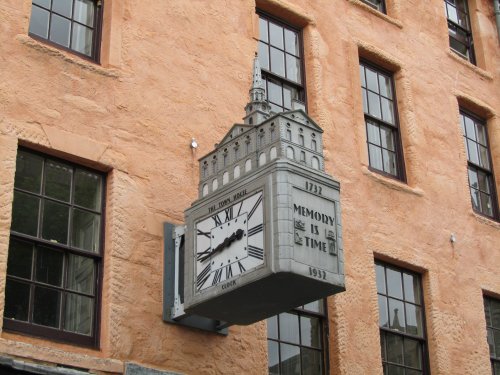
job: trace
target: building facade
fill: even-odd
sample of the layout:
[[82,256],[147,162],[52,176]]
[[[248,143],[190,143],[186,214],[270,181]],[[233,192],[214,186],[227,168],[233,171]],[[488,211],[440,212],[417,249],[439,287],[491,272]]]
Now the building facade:
[[[500,48],[495,16],[496,0],[332,0],[144,1],[122,0],[3,0],[0,4],[0,213],[0,373],[117,374],[121,373],[238,374],[500,374],[500,213],[498,199],[500,167]],[[267,102],[274,113],[302,107],[323,130],[321,168],[340,182],[346,291],[247,326],[230,326],[225,336],[163,321],[164,253],[163,223],[183,224],[184,212],[203,191],[203,167],[198,164],[244,115],[252,78],[252,60],[258,51]],[[299,137],[290,141],[296,147],[320,147]],[[300,153],[292,157],[300,164]]]

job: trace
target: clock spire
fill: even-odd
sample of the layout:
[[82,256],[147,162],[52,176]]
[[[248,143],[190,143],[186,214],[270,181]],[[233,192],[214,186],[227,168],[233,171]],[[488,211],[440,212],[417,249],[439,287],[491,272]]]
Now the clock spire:
[[244,124],[258,125],[270,116],[270,112],[271,108],[266,99],[266,92],[264,87],[258,55],[256,51],[253,64],[253,70],[252,85],[249,91],[249,102],[245,107],[246,116],[244,118]]

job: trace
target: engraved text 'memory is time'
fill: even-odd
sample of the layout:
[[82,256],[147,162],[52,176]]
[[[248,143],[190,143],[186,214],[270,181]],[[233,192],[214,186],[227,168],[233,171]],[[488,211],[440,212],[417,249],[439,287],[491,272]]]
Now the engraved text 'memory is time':
[[319,222],[329,225],[334,225],[335,221],[334,217],[319,212],[300,205],[294,204],[294,213],[297,213],[299,216],[308,217]]
[[218,202],[218,204],[210,206],[208,209],[209,213],[212,213],[221,208],[243,197],[247,195],[247,190],[245,189],[236,193],[232,196],[228,196],[228,197]]

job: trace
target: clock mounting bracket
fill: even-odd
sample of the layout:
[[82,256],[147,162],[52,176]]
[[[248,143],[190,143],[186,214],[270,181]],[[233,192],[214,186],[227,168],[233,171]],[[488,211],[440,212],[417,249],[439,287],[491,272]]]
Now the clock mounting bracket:
[[164,233],[164,261],[163,320],[168,323],[199,329],[223,335],[227,335],[229,325],[225,322],[186,313],[184,310],[184,244],[185,226],[165,222],[163,227]]

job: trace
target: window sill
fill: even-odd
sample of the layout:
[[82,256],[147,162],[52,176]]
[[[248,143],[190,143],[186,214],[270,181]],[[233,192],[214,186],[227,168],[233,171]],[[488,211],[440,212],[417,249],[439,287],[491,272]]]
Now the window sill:
[[19,42],[28,47],[41,52],[58,58],[69,63],[74,64],[82,68],[104,76],[115,78],[121,78],[121,73],[115,69],[108,69],[94,63],[81,58],[68,52],[38,41],[25,34],[19,34],[15,36]]
[[395,190],[400,191],[418,196],[424,196],[424,192],[419,188],[413,188],[400,181],[384,176],[372,171],[368,168],[366,166],[362,166],[362,170],[363,174],[369,177],[375,181],[380,183],[383,185]]
[[28,337],[12,333],[3,332],[0,341],[0,350],[4,355],[13,356],[19,359],[24,358],[28,358],[30,362],[38,361],[47,364],[70,366],[100,371],[108,373],[122,373],[124,365],[122,361],[108,358],[103,358],[102,353],[98,350],[84,349],[66,344],[50,343],[45,340]]
[[454,60],[458,62],[464,66],[472,70],[477,74],[486,79],[491,81],[493,80],[493,76],[490,72],[486,71],[471,63],[465,59],[461,57],[456,53],[451,50],[448,50],[448,55]]
[[483,224],[485,224],[497,229],[500,229],[500,222],[496,221],[496,219],[492,218],[479,214],[473,210],[471,210],[472,216],[479,222]]
[[375,9],[364,3],[360,0],[348,0],[350,3],[359,7],[384,20],[391,24],[395,25],[396,26],[401,29],[403,28],[403,23],[398,20],[387,15]]

